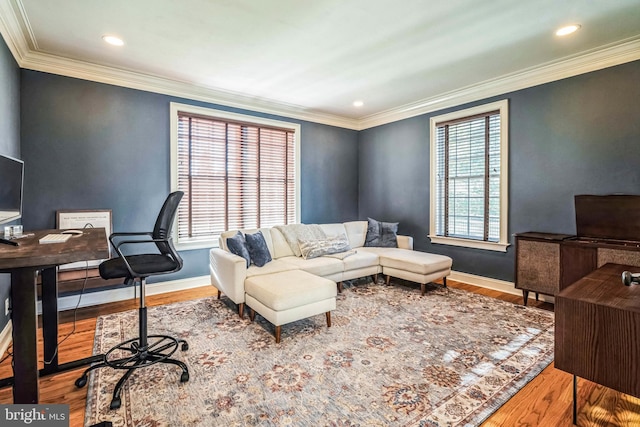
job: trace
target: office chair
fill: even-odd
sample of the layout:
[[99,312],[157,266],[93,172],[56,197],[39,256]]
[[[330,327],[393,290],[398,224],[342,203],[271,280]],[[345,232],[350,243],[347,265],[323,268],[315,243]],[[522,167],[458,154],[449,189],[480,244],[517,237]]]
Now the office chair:
[[[78,388],[86,386],[88,373],[93,370],[107,366],[116,369],[127,370],[116,384],[109,409],[118,409],[121,405],[121,388],[134,370],[157,363],[167,363],[176,365],[182,369],[180,383],[190,380],[187,367],[183,362],[170,358],[180,343],[182,352],[188,349],[188,343],[184,340],[165,335],[147,335],[147,308],[145,304],[145,287],[147,277],[179,271],[183,265],[183,261],[173,246],[170,234],[178,205],[184,193],[177,191],[169,195],[165,201],[156,221],[153,232],[129,233],[112,233],[109,240],[119,257],[110,259],[100,264],[99,269],[101,277],[105,279],[124,278],[127,285],[134,285],[137,279],[140,283],[139,336],[116,345],[102,356],[102,361],[87,368],[75,383]],[[123,254],[122,246],[154,243],[160,253],[128,255]]]

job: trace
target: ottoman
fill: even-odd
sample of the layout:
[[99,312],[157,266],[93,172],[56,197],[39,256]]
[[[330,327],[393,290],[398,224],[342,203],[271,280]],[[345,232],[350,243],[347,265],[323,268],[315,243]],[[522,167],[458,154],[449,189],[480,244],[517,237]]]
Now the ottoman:
[[300,270],[291,270],[280,272],[250,277],[245,280],[245,303],[250,309],[250,319],[253,320],[256,312],[274,325],[276,343],[280,343],[281,331],[281,325],[323,313],[326,313],[327,326],[331,327],[331,318],[330,311],[336,308],[337,287],[335,282]]
[[382,273],[387,276],[387,285],[389,284],[391,276],[415,282],[420,283],[422,295],[425,293],[425,284],[438,279],[442,278],[446,288],[446,276],[451,274],[452,259],[447,256],[417,251],[409,251],[401,249],[391,248],[380,253],[379,257],[382,268]]

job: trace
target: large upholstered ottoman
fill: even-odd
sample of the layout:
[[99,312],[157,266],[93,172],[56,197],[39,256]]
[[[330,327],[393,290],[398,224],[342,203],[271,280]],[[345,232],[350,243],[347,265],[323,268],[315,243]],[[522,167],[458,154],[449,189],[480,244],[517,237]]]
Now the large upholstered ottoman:
[[447,256],[417,251],[410,251],[392,248],[379,254],[380,265],[382,266],[382,273],[387,276],[387,284],[389,284],[391,276],[419,283],[421,284],[421,291],[424,296],[425,290],[425,284],[438,279],[443,278],[444,285],[446,288],[446,277],[451,273],[452,259]]
[[331,327],[331,316],[330,312],[336,308],[337,287],[335,282],[300,270],[291,270],[280,272],[250,277],[245,280],[245,296],[246,304],[250,309],[250,317],[253,321],[256,312],[274,325],[276,342],[280,343],[281,331],[281,325],[326,312],[327,327]]

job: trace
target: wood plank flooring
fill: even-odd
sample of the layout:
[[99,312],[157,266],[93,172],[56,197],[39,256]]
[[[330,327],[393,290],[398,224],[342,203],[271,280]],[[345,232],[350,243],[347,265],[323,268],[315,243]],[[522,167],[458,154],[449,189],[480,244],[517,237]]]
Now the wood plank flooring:
[[[572,375],[554,368],[553,363],[482,424],[487,427],[548,427],[572,426]],[[583,379],[578,380],[578,426],[640,426],[640,400],[606,388]],[[96,318],[101,315],[137,308],[137,299],[79,309],[76,314],[75,331],[60,346],[59,358],[60,363],[91,356]],[[65,403],[70,405],[70,427],[83,427],[87,388],[78,389],[73,384],[81,371],[79,369],[39,379],[41,403]],[[160,305],[218,294],[215,288],[211,286],[147,297],[147,306]],[[519,304],[523,301],[517,296],[447,280],[449,286]],[[73,330],[74,311],[60,312],[60,341]],[[0,364],[0,378],[11,376],[11,360],[4,355],[5,359]],[[10,387],[0,388],[0,404],[12,403],[12,391]],[[532,305],[548,310],[553,310],[553,304],[533,301]],[[42,356],[42,343],[40,339],[39,351]]]

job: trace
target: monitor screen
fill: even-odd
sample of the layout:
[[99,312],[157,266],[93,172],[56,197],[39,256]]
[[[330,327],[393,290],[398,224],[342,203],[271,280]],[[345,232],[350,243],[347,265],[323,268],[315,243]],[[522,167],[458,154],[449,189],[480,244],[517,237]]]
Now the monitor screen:
[[22,211],[23,172],[24,166],[23,161],[6,156],[0,155],[0,224],[12,221],[21,217]]

